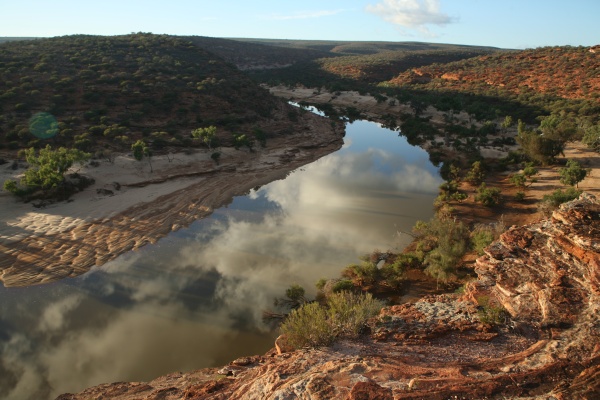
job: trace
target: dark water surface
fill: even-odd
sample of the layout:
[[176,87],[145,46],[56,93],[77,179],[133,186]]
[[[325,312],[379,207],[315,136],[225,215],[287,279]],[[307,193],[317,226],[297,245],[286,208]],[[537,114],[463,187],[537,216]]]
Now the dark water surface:
[[348,125],[344,148],[292,173],[284,180],[276,181],[236,199],[207,218],[135,252],[128,253],[80,277],[46,285],[24,288],[0,288],[0,399],[45,399],[105,382],[149,380],[166,373],[223,365],[240,356],[265,353],[272,345],[277,332],[271,332],[261,323],[261,313],[292,283],[299,283],[312,293],[317,279],[337,277],[344,266],[357,261],[359,256],[373,250],[402,249],[410,238],[396,235],[397,231],[409,231],[416,221],[429,219],[433,213],[432,204],[441,181],[437,169],[429,162],[427,153],[410,145],[396,133],[371,122],[357,121]]

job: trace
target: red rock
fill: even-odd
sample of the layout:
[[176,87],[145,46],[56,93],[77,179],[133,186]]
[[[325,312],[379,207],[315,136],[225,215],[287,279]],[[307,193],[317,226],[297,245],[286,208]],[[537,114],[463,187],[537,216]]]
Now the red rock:
[[[281,398],[326,399],[430,399],[520,398],[597,399],[600,391],[600,203],[593,196],[583,195],[580,199],[562,206],[551,219],[527,226],[510,229],[476,261],[477,280],[466,287],[464,295],[428,296],[413,303],[385,308],[371,324],[372,335],[356,341],[342,341],[328,348],[292,351],[277,357],[266,357],[234,378],[215,381],[214,369],[162,377],[146,384],[124,383],[101,385],[78,394],[62,395],[60,399],[76,400],[101,397],[124,400],[156,398],[158,394],[167,399],[258,399]],[[501,304],[512,315],[505,325],[495,326],[481,323],[479,310]],[[484,296],[487,300],[483,306],[477,301]]]

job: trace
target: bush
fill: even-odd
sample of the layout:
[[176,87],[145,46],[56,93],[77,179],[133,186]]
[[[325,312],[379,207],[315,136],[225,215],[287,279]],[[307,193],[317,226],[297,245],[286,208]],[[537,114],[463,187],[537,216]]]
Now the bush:
[[462,222],[458,222],[451,218],[437,215],[428,222],[418,221],[413,230],[417,237],[417,244],[416,249],[418,253],[422,253],[422,262],[426,267],[425,272],[438,280],[446,281],[453,275],[456,268],[462,257],[465,253],[469,245],[469,232],[467,227]]
[[280,328],[289,344],[296,349],[304,347],[317,347],[330,345],[338,338],[354,338],[358,336],[369,318],[376,315],[384,305],[369,294],[359,295],[348,292],[341,292],[330,295],[323,306],[316,303],[309,303],[291,312]]
[[475,196],[475,200],[482,203],[484,206],[491,207],[498,206],[501,202],[501,193],[500,189],[496,188],[488,188],[485,183],[482,183],[477,190],[477,195]]
[[327,310],[317,303],[304,304],[301,308],[294,310],[290,313],[281,327],[281,331],[285,335],[288,342],[294,348],[327,346],[331,344],[335,338],[331,329],[327,314]]
[[471,233],[471,243],[472,247],[479,255],[483,255],[483,249],[496,240],[505,229],[505,227],[502,221],[496,223],[490,224],[477,224]]
[[581,191],[571,187],[564,191],[560,189],[555,190],[552,194],[548,195],[544,195],[543,200],[542,198],[542,203],[547,205],[551,208],[557,208],[560,204],[576,199],[581,193]]
[[476,299],[479,306],[478,313],[479,318],[482,323],[487,324],[494,325],[498,325],[505,324],[507,319],[509,315],[505,309],[499,305],[494,304],[489,298],[488,296],[480,296]]
[[79,150],[75,149],[67,149],[62,147],[56,150],[52,150],[51,146],[48,145],[37,153],[33,147],[23,151],[29,166],[20,181],[20,188],[15,181],[9,181],[5,182],[5,189],[15,194],[28,192],[36,190],[40,190],[45,194],[51,195],[51,191],[56,189],[64,183],[65,179],[64,175],[69,168],[76,162],[82,164],[89,159],[90,155]]
[[574,186],[578,187],[578,183],[584,179],[587,175],[588,171],[580,166],[578,162],[574,160],[568,160],[565,168],[560,168],[559,171],[560,178],[560,182],[566,185]]
[[332,290],[335,294],[336,293],[344,291],[354,290],[355,288],[353,281],[348,279],[343,279],[334,283]]

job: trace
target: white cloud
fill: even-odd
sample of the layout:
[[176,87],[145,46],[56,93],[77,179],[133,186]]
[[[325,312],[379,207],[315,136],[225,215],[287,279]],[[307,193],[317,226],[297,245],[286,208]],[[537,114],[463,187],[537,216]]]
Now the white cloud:
[[320,11],[310,11],[298,12],[294,14],[288,15],[279,15],[275,14],[265,17],[265,19],[274,20],[282,20],[305,19],[309,19],[325,17],[335,15],[340,13],[344,10],[322,10]]
[[367,5],[366,10],[381,17],[386,21],[405,28],[414,29],[425,35],[429,36],[433,35],[427,27],[429,25],[436,25],[441,26],[446,25],[455,21],[455,19],[440,11],[440,4],[439,0],[384,0],[374,5]]

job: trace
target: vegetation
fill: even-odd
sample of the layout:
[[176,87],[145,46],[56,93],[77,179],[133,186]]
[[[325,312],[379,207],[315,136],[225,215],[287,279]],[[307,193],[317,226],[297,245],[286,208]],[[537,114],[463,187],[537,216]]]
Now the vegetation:
[[473,229],[470,234],[470,239],[472,248],[478,255],[482,255],[484,248],[491,244],[494,240],[498,239],[500,235],[505,229],[505,227],[501,220],[499,222],[491,224],[477,224]]
[[471,169],[470,169],[465,178],[465,180],[475,186],[480,185],[484,181],[486,174],[480,161],[475,161],[472,165]]
[[217,131],[216,126],[212,125],[208,127],[198,128],[192,131],[192,135],[194,138],[202,140],[207,146],[211,151],[216,135]]
[[459,262],[468,249],[469,245],[469,231],[466,225],[448,216],[439,213],[428,222],[418,221],[413,230],[416,236],[416,254],[422,262],[425,267],[425,272],[439,281],[445,281],[454,275]]
[[485,207],[493,207],[498,205],[502,202],[501,193],[500,189],[491,187],[487,187],[486,183],[481,183],[477,190],[477,193],[475,197],[475,200],[482,203]]
[[542,208],[546,210],[551,210],[557,208],[561,204],[578,198],[581,193],[582,192],[572,187],[565,190],[559,189],[555,190],[552,194],[548,195],[544,195],[542,202]]
[[146,144],[143,140],[139,140],[132,144],[131,148],[133,155],[136,160],[141,161],[145,157],[147,158],[150,166],[151,172],[153,172],[151,160],[152,155],[152,151]]
[[380,301],[376,300],[369,294],[356,294],[345,291],[329,295],[323,305],[315,302],[305,304],[291,312],[282,325],[281,330],[289,344],[295,348],[328,346],[338,339],[357,337],[365,325],[367,319],[378,314],[383,305]]
[[71,193],[67,193],[65,185],[65,174],[74,163],[82,163],[89,159],[90,155],[79,150],[75,149],[67,149],[62,147],[54,151],[49,144],[46,147],[37,151],[33,148],[29,148],[23,152],[25,158],[29,166],[18,184],[15,180],[8,180],[4,182],[4,189],[20,197],[40,197],[44,198],[59,197],[66,198]]
[[478,296],[477,301],[479,306],[478,313],[479,318],[481,322],[486,324],[493,325],[504,325],[506,321],[509,316],[508,312],[501,306],[492,301],[488,296]]
[[587,170],[581,167],[577,161],[573,160],[568,160],[565,168],[560,168],[559,171],[560,178],[560,182],[566,185],[574,186],[578,187],[579,182],[581,182],[587,175]]
[[[126,152],[137,140],[145,140],[149,148],[159,151],[167,146],[187,147],[196,145],[189,133],[201,126],[209,130],[215,127],[224,140],[229,140],[231,132],[250,135],[254,129],[266,123],[282,102],[254,83],[243,73],[186,39],[170,36],[139,33],[129,35],[108,37],[79,35],[35,40],[0,43],[0,148],[15,150],[32,147],[40,148],[49,143],[54,147],[77,148],[84,151],[99,152],[104,150]],[[211,147],[216,144],[214,136],[200,142]]]

